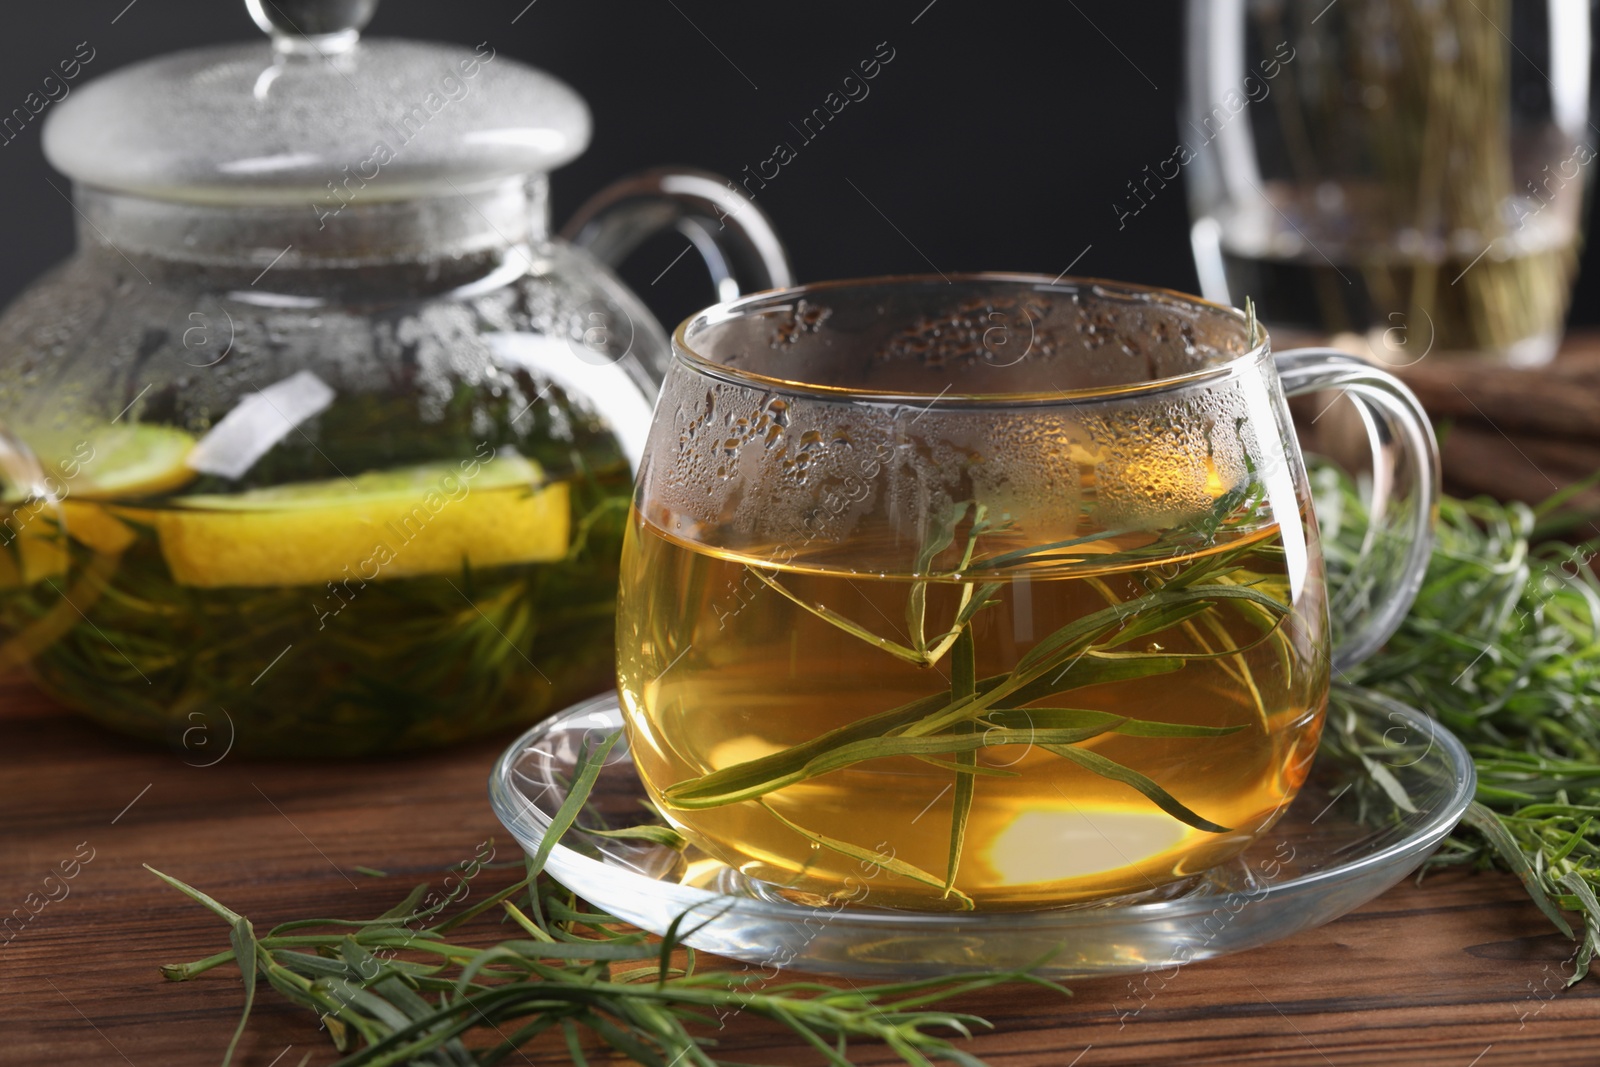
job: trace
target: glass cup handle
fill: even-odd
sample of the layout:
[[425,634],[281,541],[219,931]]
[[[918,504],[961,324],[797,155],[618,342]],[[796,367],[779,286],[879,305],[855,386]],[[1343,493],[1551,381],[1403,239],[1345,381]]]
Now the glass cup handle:
[[1330,612],[1336,637],[1331,659],[1337,670],[1355,665],[1376,651],[1398,628],[1420,588],[1431,555],[1440,479],[1440,458],[1430,422],[1417,397],[1396,377],[1360,359],[1332,349],[1310,348],[1277,353],[1275,362],[1287,396],[1333,388],[1352,398],[1365,426],[1373,460],[1369,522],[1359,559],[1342,588],[1330,591]]
[[586,201],[561,231],[561,236],[614,269],[646,239],[666,229],[675,229],[688,239],[706,263],[721,302],[746,293],[793,285],[793,274],[785,252],[769,219],[747,195],[723,178],[705,171],[656,169],[616,181]]

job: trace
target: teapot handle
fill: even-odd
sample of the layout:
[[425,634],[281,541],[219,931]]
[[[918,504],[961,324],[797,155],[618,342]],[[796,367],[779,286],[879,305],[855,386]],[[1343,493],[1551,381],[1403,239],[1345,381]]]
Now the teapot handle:
[[717,289],[719,301],[727,301],[750,292],[793,285],[793,276],[787,256],[769,220],[752,199],[716,174],[695,170],[654,169],[616,181],[586,201],[561,231],[561,236],[614,269],[648,238],[671,227],[684,235],[703,258]]

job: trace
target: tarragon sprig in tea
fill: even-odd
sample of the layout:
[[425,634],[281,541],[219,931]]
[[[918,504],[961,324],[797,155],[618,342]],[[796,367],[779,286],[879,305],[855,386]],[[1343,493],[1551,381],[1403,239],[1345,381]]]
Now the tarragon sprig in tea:
[[[1122,602],[1098,584],[1109,605],[1045,636],[1006,673],[978,679],[973,622],[1003,583],[965,581],[950,629],[930,640],[925,637],[927,585],[951,579],[976,566],[985,573],[1086,559],[1083,547],[1116,535],[1116,530],[977,559],[978,539],[995,529],[981,505],[962,503],[930,533],[918,557],[918,579],[907,599],[910,645],[890,640],[822,604],[808,603],[773,575],[751,566],[750,573],[814,616],[901,660],[928,667],[953,651],[949,689],[861,719],[778,752],[676,783],[663,791],[664,802],[678,810],[697,810],[751,801],[816,845],[855,859],[860,847],[811,831],[778,814],[765,797],[801,782],[876,759],[916,757],[954,775],[949,852],[942,877],[895,859],[893,873],[936,888],[968,909],[974,903],[955,887],[978,777],[1013,777],[1017,772],[978,764],[977,750],[1006,745],[1029,745],[1137,791],[1173,818],[1208,833],[1229,832],[1183,803],[1150,777],[1080,745],[1099,736],[1214,738],[1237,732],[1242,726],[1212,727],[1149,721],[1085,708],[1033,706],[1035,702],[1085,687],[1175,672],[1194,660],[1234,661],[1230,669],[1261,702],[1242,655],[1260,643],[1273,642],[1285,656],[1279,624],[1291,609],[1262,588],[1269,580],[1238,570],[1243,555],[1271,551],[1255,539],[1194,559],[1195,547],[1212,548],[1222,533],[1256,524],[1264,505],[1263,487],[1255,478],[1221,495],[1201,518],[1117,559],[1161,559],[1188,555],[1189,567],[1142,595]],[[1194,625],[1222,602],[1234,605],[1260,628],[1260,637],[1239,647],[1216,629],[1221,645],[1214,651]],[[1178,627],[1186,628],[1203,652],[1128,651],[1132,642]],[[970,510],[972,515],[966,545],[953,572],[932,573],[932,562],[955,543],[955,532]]]

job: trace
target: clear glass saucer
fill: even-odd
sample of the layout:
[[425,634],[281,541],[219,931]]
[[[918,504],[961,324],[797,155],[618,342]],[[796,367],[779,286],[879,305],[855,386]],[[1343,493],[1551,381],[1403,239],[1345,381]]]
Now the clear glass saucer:
[[[1117,900],[1028,912],[923,913],[854,906],[809,906],[790,901],[691,847],[683,853],[644,842],[609,839],[582,832],[653,821],[623,738],[610,752],[580,823],[549,853],[547,871],[593,905],[658,935],[685,912],[686,942],[696,948],[750,964],[849,977],[917,977],[980,969],[1034,968],[1040,974],[1068,978],[1158,969],[1250,949],[1330,921],[1383,892],[1417,868],[1457,822],[1472,798],[1476,775],[1463,745],[1441,725],[1415,709],[1355,686],[1334,686],[1329,726],[1308,782],[1281,820],[1235,859],[1171,888],[1164,899]],[[496,814],[527,851],[536,851],[566,795],[577,753],[622,726],[616,696],[601,696],[576,705],[525,733],[498,759],[490,779],[490,798]]]

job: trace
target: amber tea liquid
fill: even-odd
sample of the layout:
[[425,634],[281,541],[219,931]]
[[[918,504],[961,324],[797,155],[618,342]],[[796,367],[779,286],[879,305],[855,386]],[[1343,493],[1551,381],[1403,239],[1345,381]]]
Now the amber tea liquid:
[[[625,538],[618,635],[620,689],[635,761],[645,785],[672,822],[709,854],[795,898],[921,909],[1028,908],[1151,890],[1225,860],[1279,813],[1301,785],[1317,742],[1328,683],[1321,579],[1314,552],[1293,581],[1275,523],[1157,561],[1123,561],[1110,543],[1101,546],[1105,563],[1046,564],[985,572],[980,561],[968,573],[931,579],[860,573],[799,558],[782,566],[677,540],[635,513]],[[975,767],[953,886],[946,890],[960,775],[957,755],[868,758],[752,798],[709,807],[674,807],[672,788],[788,750],[925,697],[937,706],[957,683],[955,648],[928,665],[904,661],[834,620],[903,645],[912,643],[907,601],[921,585],[927,637],[953,632],[963,605],[984,597],[967,624],[978,689],[1050,661],[1050,671],[1018,700],[1000,701],[1014,725],[1031,708],[1108,713],[1148,722],[1217,728],[1207,736],[1144,736],[1105,732],[1072,746],[1138,772],[1218,829],[1200,829],[1164,811],[1139,791],[996,727],[997,714],[940,730],[1001,740],[966,757]],[[1127,622],[1100,627],[1096,645],[1057,664],[1041,654],[1053,637],[1080,620],[1105,620],[1108,607],[1155,628],[1116,644]],[[1116,655],[1155,657],[1160,673],[1117,679],[1106,668]],[[1152,593],[1191,598],[1180,619],[1161,627]],[[1250,590],[1211,601],[1183,590]],[[1254,592],[1284,606],[1275,612],[1248,598]]]

